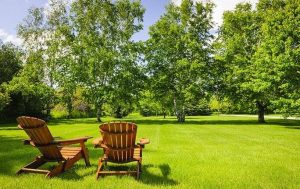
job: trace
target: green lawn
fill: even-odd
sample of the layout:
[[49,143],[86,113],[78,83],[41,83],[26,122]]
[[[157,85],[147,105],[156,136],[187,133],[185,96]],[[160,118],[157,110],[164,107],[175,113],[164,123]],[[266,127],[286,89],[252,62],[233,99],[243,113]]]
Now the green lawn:
[[[97,166],[97,159],[103,152],[99,149],[94,149],[91,140],[87,142],[90,154],[91,167],[86,168],[82,159],[70,170],[53,179],[47,179],[38,174],[31,174],[16,176],[15,172],[24,165],[30,162],[38,153],[36,149],[22,144],[22,139],[26,138],[25,132],[16,128],[16,124],[0,124],[0,188],[231,188],[300,188],[300,121],[290,120],[267,120],[268,124],[260,125],[256,123],[256,118],[216,116],[188,117],[186,123],[178,124],[175,118],[164,119],[156,117],[144,118],[137,116],[131,116],[126,119],[138,123],[138,137],[149,137],[152,143],[146,147],[143,156],[143,172],[139,181],[129,176],[118,177],[110,176],[95,180],[95,173]],[[54,120],[49,124],[52,135],[67,138],[82,136],[99,137],[98,124],[94,119],[75,119],[71,120]],[[111,118],[105,118],[105,122]]]

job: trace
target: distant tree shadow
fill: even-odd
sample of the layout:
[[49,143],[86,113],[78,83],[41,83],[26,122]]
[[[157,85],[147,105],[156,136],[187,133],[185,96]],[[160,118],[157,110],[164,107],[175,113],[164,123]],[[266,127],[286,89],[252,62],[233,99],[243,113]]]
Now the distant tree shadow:
[[284,128],[292,129],[296,129],[300,130],[300,126],[287,126]]
[[[228,116],[225,121],[221,116],[217,119],[211,120],[205,120],[205,118],[200,116],[196,117],[187,117],[186,122],[182,123],[177,122],[177,119],[173,117],[165,119],[159,118],[151,119],[151,117],[146,117],[143,119],[138,119],[134,120],[129,118],[123,118],[119,121],[124,121],[135,122],[136,124],[151,125],[174,125],[183,126],[188,124],[191,125],[199,125],[197,126],[206,125],[232,125],[237,126],[252,125],[256,126],[263,125],[269,125],[284,126],[288,128],[294,129],[298,129],[300,126],[300,120],[282,119],[266,119],[266,123],[258,123],[258,121],[254,119],[248,120],[240,120],[235,117],[232,119],[228,119]],[[88,124],[97,126],[102,124],[98,122],[93,118],[89,118],[85,119],[79,118],[77,119],[53,119],[48,123],[52,128],[52,126],[69,125],[76,126],[76,124]],[[17,123],[12,124],[0,124],[0,130],[18,130]]]
[[69,125],[76,126],[76,124],[87,124],[100,125],[99,121],[98,123],[95,117],[95,119],[87,118],[79,118],[77,119],[54,119],[50,120],[47,124],[50,126],[56,126],[65,125]]
[[0,127],[0,131],[3,130],[8,130],[6,131],[13,130],[21,130],[19,128],[9,127],[2,127],[4,128]]
[[300,120],[274,119],[268,119],[267,118],[266,123],[260,123],[259,124],[257,120],[239,120],[235,119],[229,120],[223,120],[220,116],[220,120],[196,120],[192,119],[192,120],[187,119],[185,123],[179,123],[175,120],[137,120],[134,122],[138,124],[149,125],[179,125],[177,126],[183,125],[181,126],[188,125],[195,125],[199,126],[206,125],[226,125],[239,126],[243,126],[247,125],[252,126],[270,125],[279,126],[283,126],[287,128],[294,129],[300,129]]
[[0,130],[18,130],[20,129],[16,126],[18,125],[16,121],[15,122],[9,123],[0,123]]
[[299,129],[300,129],[300,120],[283,119],[269,119],[271,120],[267,120],[267,124],[271,124],[276,125],[285,126],[286,128]]
[[[162,126],[165,125],[183,126],[188,125],[195,125],[199,126],[206,125],[227,125],[240,126],[251,125],[256,126],[265,125],[284,126],[290,129],[300,129],[300,120],[282,119],[267,119],[265,123],[258,123],[256,119],[250,120],[240,120],[236,118],[230,119],[226,118],[226,120],[222,120],[222,116],[217,120],[206,120],[201,117],[200,116],[198,121],[197,118],[193,117],[191,118],[187,117],[186,122],[180,123],[175,119],[150,119],[148,118],[135,120],[123,118],[121,121],[125,121],[134,122],[137,124]],[[51,127],[55,126],[59,126],[63,124],[64,126],[69,125],[74,126],[77,124],[88,124],[97,126],[101,124],[94,119],[88,118],[90,119],[56,119],[52,120],[48,123]],[[17,124],[0,124],[0,130],[18,130]]]

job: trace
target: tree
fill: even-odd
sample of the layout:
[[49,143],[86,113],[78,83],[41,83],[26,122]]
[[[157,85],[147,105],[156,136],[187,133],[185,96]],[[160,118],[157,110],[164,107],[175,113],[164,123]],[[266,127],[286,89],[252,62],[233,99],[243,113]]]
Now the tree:
[[60,102],[65,105],[68,113],[69,118],[74,108],[73,105],[76,98],[75,95],[77,93],[79,81],[78,76],[79,72],[80,74],[79,67],[77,64],[76,57],[78,56],[72,47],[75,37],[73,25],[70,9],[71,9],[72,2],[67,1],[63,0],[50,0],[46,16],[45,14],[47,25],[47,32],[49,33],[48,37],[46,41],[47,48],[44,53],[47,57],[46,62],[48,69],[49,73],[51,73],[51,77],[52,81],[49,83],[55,83],[57,90],[61,95]]
[[77,57],[76,64],[78,64],[77,75],[82,86],[85,90],[85,95],[90,103],[94,104],[97,111],[97,120],[101,121],[100,117],[102,112],[103,103],[110,102],[118,103],[119,105],[113,104],[113,107],[116,107],[116,111],[120,110],[120,106],[126,102],[130,103],[138,93],[136,92],[139,79],[138,77],[140,73],[137,63],[137,45],[132,39],[133,34],[142,29],[142,21],[144,10],[141,6],[141,2],[138,0],[131,1],[127,0],[119,0],[117,1],[103,0],[90,1],[86,0],[77,0],[72,5],[71,12],[73,25],[72,29],[75,36],[72,47]]
[[258,118],[259,122],[264,122],[264,116],[266,109],[269,105],[270,101],[273,97],[273,93],[270,93],[263,85],[251,83],[252,82],[257,71],[254,65],[254,57],[261,37],[260,30],[261,20],[257,12],[253,10],[251,4],[247,3],[237,4],[235,10],[225,12],[223,16],[223,23],[220,29],[216,45],[217,49],[215,57],[215,63],[220,66],[222,66],[225,71],[217,77],[217,81],[220,77],[223,82],[223,90],[219,90],[225,96],[229,98],[235,103],[250,103],[256,104],[258,111]]
[[256,51],[254,59],[254,64],[256,71],[250,83],[252,85],[262,86],[258,89],[266,92],[273,94],[277,97],[270,100],[273,108],[278,112],[282,113],[286,116],[294,114],[298,112],[300,108],[300,90],[299,86],[300,80],[300,47],[300,30],[299,26],[300,22],[300,0],[279,0],[275,1],[265,0],[260,0],[257,6],[258,15],[261,15],[263,21],[261,28],[260,43]]
[[[23,39],[23,47],[25,50],[24,61],[27,63],[23,70],[21,78],[26,79],[30,84],[34,84],[41,87],[41,93],[46,88],[43,88],[47,86],[50,88],[46,90],[53,91],[55,84],[54,76],[55,68],[55,62],[51,60],[52,55],[45,53],[48,49],[49,45],[46,44],[52,39],[51,26],[47,21],[47,18],[45,14],[45,10],[42,8],[29,8],[29,13],[22,23],[18,27],[18,34],[21,39]],[[54,96],[45,95],[50,98],[45,101],[46,105],[46,114],[49,119],[50,116],[50,111],[53,105],[54,101]]]
[[173,108],[179,122],[185,122],[186,105],[193,102],[205,97],[207,86],[207,81],[209,77],[208,70],[211,63],[210,52],[210,44],[212,37],[210,31],[212,28],[212,12],[213,4],[209,2],[204,4],[200,2],[196,2],[189,0],[183,0],[181,5],[177,6],[171,3],[167,6],[165,14],[154,25],[150,27],[150,38],[147,42],[147,48],[145,57],[148,63],[149,75],[151,79],[151,89],[159,98],[163,96],[173,103]]
[[[36,8],[30,9],[27,17],[19,27],[19,35],[24,41],[24,46],[26,50],[26,59],[27,63],[32,65],[30,70],[39,76],[38,80],[46,84],[50,87],[59,89],[63,94],[62,102],[67,106],[70,115],[73,109],[72,104],[77,87],[81,87],[84,90],[83,95],[93,105],[97,111],[97,119],[101,122],[100,118],[103,104],[110,102],[118,111],[121,105],[127,106],[133,101],[135,101],[139,89],[141,72],[137,62],[139,55],[139,45],[131,39],[134,33],[142,29],[142,20],[144,11],[139,0],[120,0],[116,1],[106,0],[97,0],[93,1],[85,0],[66,1],[62,0],[50,0],[48,9]],[[119,105],[116,105],[118,99]]]
[[262,0],[257,4],[257,10],[253,10],[250,4],[238,4],[235,10],[224,13],[224,20],[220,32],[218,50],[216,57],[217,62],[223,62],[226,70],[224,80],[226,90],[225,95],[236,101],[247,103],[252,103],[257,106],[258,118],[258,122],[265,123],[264,116],[269,107],[285,114],[290,114],[294,111],[299,108],[299,54],[299,35],[298,21],[300,17],[299,8],[299,1],[286,1],[280,0],[276,1]]
[[7,90],[5,86],[6,83],[11,81],[16,74],[20,71],[22,67],[22,63],[20,59],[21,54],[22,54],[21,50],[16,47],[12,44],[9,43],[5,44],[0,40],[0,113],[11,101],[11,99]]
[[16,47],[12,44],[3,44],[0,39],[0,83],[1,84],[4,82],[9,82],[19,71],[22,67],[22,63],[20,60],[21,51]]
[[5,88],[11,99],[11,101],[4,109],[4,114],[6,118],[14,118],[21,115],[24,115],[40,117],[44,117],[44,115],[48,116],[47,114],[48,104],[53,103],[52,100],[54,96],[54,90],[43,83],[30,81],[30,77],[24,74],[20,74],[12,79],[8,84],[3,85]]

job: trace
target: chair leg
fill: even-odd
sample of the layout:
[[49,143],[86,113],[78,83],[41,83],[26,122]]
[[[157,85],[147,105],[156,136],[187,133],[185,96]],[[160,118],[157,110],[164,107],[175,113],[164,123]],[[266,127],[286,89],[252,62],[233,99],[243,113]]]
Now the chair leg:
[[39,167],[45,163],[47,162],[42,158],[44,157],[37,157],[34,161],[28,164],[18,171],[16,174],[18,174],[18,175],[22,173],[27,172],[22,169],[25,168],[35,169]]
[[65,171],[71,168],[75,163],[81,159],[82,155],[83,154],[78,153],[80,154],[78,154],[72,158],[67,160],[66,161],[64,168],[64,172]]
[[140,175],[141,171],[140,173],[141,169],[140,171],[141,167],[139,160],[137,163],[137,168],[136,175],[137,173],[136,178],[137,179],[141,178],[140,177]]
[[[101,171],[103,165],[102,158],[100,158],[98,162],[98,167],[97,172],[96,179],[98,179],[100,175],[100,171]],[[105,163],[106,165],[106,162]]]
[[141,160],[139,161],[138,162],[140,174],[142,171],[142,160]]
[[80,145],[82,149],[82,155],[85,161],[86,166],[90,166],[89,156],[88,151],[88,149],[86,148],[84,143],[81,143]]
[[46,173],[46,177],[50,178],[59,174],[63,172],[64,172],[66,163],[68,162],[66,161],[62,161],[64,162],[60,162],[59,165],[58,165],[47,174]]

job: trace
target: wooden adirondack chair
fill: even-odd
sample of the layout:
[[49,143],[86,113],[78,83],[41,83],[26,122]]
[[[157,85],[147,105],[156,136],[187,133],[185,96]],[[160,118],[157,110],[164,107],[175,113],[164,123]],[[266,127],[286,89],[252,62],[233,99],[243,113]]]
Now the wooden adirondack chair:
[[[27,173],[37,173],[44,174],[48,177],[52,177],[57,175],[63,172],[68,169],[76,162],[82,158],[85,160],[86,166],[90,166],[88,151],[84,143],[92,137],[85,137],[68,140],[55,140],[51,134],[49,130],[45,121],[35,118],[22,116],[17,118],[17,122],[19,123],[18,127],[24,130],[30,138],[30,140],[25,140],[23,144],[29,144],[35,147],[40,151],[42,155],[36,157],[34,161],[22,168],[16,174]],[[38,167],[48,162],[58,162],[58,165],[51,170],[38,169]],[[73,144],[80,144],[80,147],[69,146]]]
[[[112,122],[108,123],[104,123],[99,126],[101,135],[102,135],[102,139],[97,139],[93,141],[96,148],[103,148],[104,152],[104,156],[99,159],[97,173],[97,180],[100,175],[114,175],[123,174],[136,175],[137,180],[139,177],[141,172],[142,158],[142,150],[144,147],[144,145],[149,143],[149,139],[141,139],[137,145],[135,144],[137,129],[137,125],[133,123],[123,122]],[[134,171],[103,171],[103,162],[106,166],[108,161],[109,162],[120,164],[132,162],[137,162],[137,169]]]

